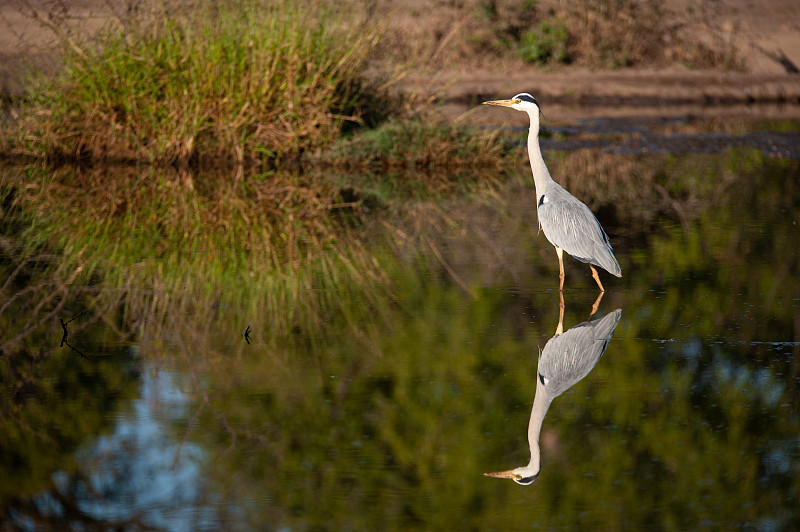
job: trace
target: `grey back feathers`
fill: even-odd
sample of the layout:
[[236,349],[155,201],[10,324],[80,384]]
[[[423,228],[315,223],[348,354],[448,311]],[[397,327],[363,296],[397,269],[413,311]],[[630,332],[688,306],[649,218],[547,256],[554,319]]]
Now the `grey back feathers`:
[[621,269],[608,238],[597,219],[587,206],[573,196],[556,182],[551,180],[540,195],[537,201],[537,211],[540,225],[548,241],[555,246],[559,247],[578,260],[598,266],[616,276],[621,278]]
[[552,400],[585,377],[596,365],[606,348],[621,318],[621,308],[600,319],[579,324],[560,335],[553,336],[546,344],[539,359],[537,377],[546,388],[548,398]]

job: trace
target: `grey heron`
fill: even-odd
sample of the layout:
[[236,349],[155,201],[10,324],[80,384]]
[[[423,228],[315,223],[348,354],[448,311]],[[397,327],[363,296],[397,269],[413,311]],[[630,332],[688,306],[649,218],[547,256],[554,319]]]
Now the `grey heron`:
[[527,465],[510,470],[483,474],[486,476],[511,479],[522,485],[529,485],[535,481],[541,469],[539,437],[545,415],[552,401],[558,396],[585,377],[596,365],[606,348],[621,317],[621,308],[600,319],[581,323],[562,333],[563,325],[560,321],[555,335],[548,341],[540,355],[538,363],[535,395],[528,427],[528,439],[531,457]]
[[530,119],[530,127],[527,144],[537,197],[537,211],[539,224],[549,242],[555,247],[559,262],[560,291],[563,291],[564,280],[563,251],[590,266],[592,274],[602,293],[604,289],[594,265],[598,266],[615,276],[621,277],[621,269],[608,238],[600,223],[588,207],[553,180],[543,159],[538,139],[540,107],[534,97],[527,93],[521,93],[508,100],[496,100],[483,102],[483,104],[509,107],[516,110],[526,112]]

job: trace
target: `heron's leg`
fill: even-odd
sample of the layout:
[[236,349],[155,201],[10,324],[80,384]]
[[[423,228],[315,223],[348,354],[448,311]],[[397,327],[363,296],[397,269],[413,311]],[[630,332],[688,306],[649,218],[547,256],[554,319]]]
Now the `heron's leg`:
[[559,291],[563,291],[564,280],[565,276],[563,264],[563,249],[557,246],[555,247],[559,262],[559,274],[560,284]]
[[565,306],[563,295],[563,291],[560,291],[559,294],[560,298],[559,311],[559,320],[557,328],[555,334],[556,336],[560,336],[563,332],[563,320],[564,316]]
[[598,285],[600,289],[601,293],[604,292],[604,288],[600,280],[598,273],[591,263],[590,266],[592,273],[593,278],[594,278]]
[[600,303],[604,295],[604,291],[601,291],[598,295],[598,296],[593,305],[592,308],[591,312],[589,316],[590,319],[597,311]]

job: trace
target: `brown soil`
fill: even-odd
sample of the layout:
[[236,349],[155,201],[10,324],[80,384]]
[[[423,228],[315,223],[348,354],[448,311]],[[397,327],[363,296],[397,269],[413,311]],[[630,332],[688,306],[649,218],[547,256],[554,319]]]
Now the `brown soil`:
[[[393,13],[392,24],[411,35],[407,39],[421,47],[430,34],[441,35],[438,46],[428,44],[428,52],[433,58],[428,68],[416,69],[402,81],[402,86],[425,95],[436,95],[447,118],[470,123],[496,123],[501,120],[508,124],[525,125],[528,119],[520,113],[485,113],[476,104],[485,99],[511,96],[519,92],[528,92],[537,97],[547,117],[558,121],[589,117],[649,115],[673,116],[692,115],[755,118],[800,118],[800,3],[792,0],[721,0],[711,1],[679,0],[668,3],[670,19],[664,23],[675,29],[681,40],[676,46],[698,43],[729,43],[741,65],[734,72],[712,67],[702,70],[690,69],[679,61],[613,70],[591,69],[579,66],[537,67],[512,58],[499,59],[488,55],[469,55],[458,49],[458,37],[451,34],[465,32],[463,13],[443,7],[437,15],[423,8],[424,0],[401,0]],[[442,47],[455,48],[448,54]],[[542,0],[538,4],[559,3]],[[439,2],[451,6],[455,2]]]
[[[547,116],[558,120],[597,116],[700,114],[768,118],[800,118],[800,73],[791,71],[800,68],[800,3],[795,0],[680,0],[669,3],[672,26],[679,28],[683,40],[696,38],[698,42],[726,42],[733,46],[740,61],[739,71],[693,70],[679,64],[657,64],[614,70],[593,70],[578,66],[538,67],[480,49],[481,18],[474,13],[489,3],[477,1],[377,0],[373,16],[386,24],[383,70],[399,61],[397,86],[420,99],[437,100],[448,119],[473,123],[498,122],[498,113],[475,113],[476,105],[483,99],[510,96],[518,92],[530,92],[540,100]],[[0,5],[0,93],[12,96],[21,94],[24,84],[23,74],[27,64],[46,71],[57,70],[59,53],[52,30],[32,17],[32,7],[43,13],[57,13],[61,24],[87,36],[116,17],[123,17],[136,0],[10,0]],[[514,16],[513,7],[521,2],[496,0],[496,4]],[[507,123],[525,122],[514,113],[504,113]]]

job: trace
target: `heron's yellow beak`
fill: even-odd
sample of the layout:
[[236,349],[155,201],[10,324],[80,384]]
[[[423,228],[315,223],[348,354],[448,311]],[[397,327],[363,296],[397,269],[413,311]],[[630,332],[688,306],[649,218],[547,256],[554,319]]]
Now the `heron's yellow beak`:
[[519,476],[509,470],[510,471],[492,472],[488,473],[484,473],[484,477],[485,476],[496,478],[503,478],[510,479],[519,478]]
[[510,107],[516,102],[513,100],[508,99],[510,100],[498,100],[488,101],[482,102],[482,104],[487,105],[494,105],[499,106]]

